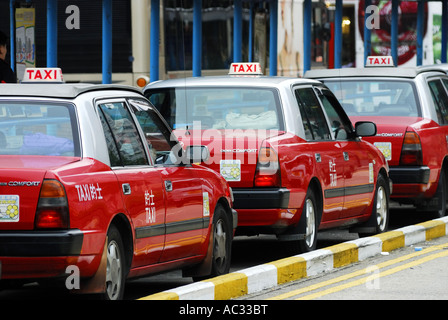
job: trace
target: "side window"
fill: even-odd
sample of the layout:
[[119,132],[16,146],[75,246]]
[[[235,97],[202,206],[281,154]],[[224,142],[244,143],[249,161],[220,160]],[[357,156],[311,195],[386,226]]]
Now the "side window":
[[353,129],[350,121],[339,104],[337,100],[331,92],[325,89],[318,95],[321,100],[326,113],[329,119],[332,131],[333,131],[334,135],[337,140],[344,140],[348,139],[353,131]]
[[144,134],[150,151],[150,155],[155,165],[171,165],[181,163],[182,150],[176,139],[171,139],[171,132],[156,113],[144,101],[130,100],[130,104],[135,108],[134,113]]
[[138,131],[134,123],[130,113],[127,109],[124,102],[114,102],[112,103],[105,103],[98,106],[99,111],[108,146],[109,153],[111,161],[111,165],[115,166],[120,165],[126,166],[135,165],[147,165],[148,163],[142,142],[139,136]]
[[159,89],[161,90],[147,91],[145,94],[150,101],[156,108],[167,122],[171,128],[175,128],[176,120],[176,95],[174,89]]
[[112,133],[105,117],[102,111],[100,110],[98,111],[99,115],[105,136],[107,146],[110,160],[112,168],[113,167],[118,166],[122,166],[122,164],[118,150]]
[[[429,85],[431,94],[435,107],[439,123],[442,124],[448,124],[448,97],[445,89],[442,83],[439,80],[429,81]],[[445,85],[448,84],[444,79]]]
[[312,88],[305,88],[301,89],[296,89],[295,93],[301,115],[307,141],[308,140],[327,140],[331,139],[331,137],[327,123],[319,102]]

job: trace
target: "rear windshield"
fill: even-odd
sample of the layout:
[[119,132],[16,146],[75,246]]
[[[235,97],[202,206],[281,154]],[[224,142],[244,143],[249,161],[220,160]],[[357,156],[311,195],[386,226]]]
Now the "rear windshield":
[[415,88],[413,83],[406,81],[368,80],[357,79],[356,81],[325,81],[325,83],[336,96],[339,100],[344,109],[349,116],[403,116],[416,117],[421,115],[420,109]]
[[283,130],[283,123],[278,95],[276,90],[265,88],[254,88],[205,87],[201,88],[154,89],[144,93],[159,111],[173,129],[194,129],[200,124],[200,129],[250,129]]
[[5,155],[37,155],[60,156],[80,156],[80,152],[74,108],[70,105],[25,103],[0,102],[0,154]]

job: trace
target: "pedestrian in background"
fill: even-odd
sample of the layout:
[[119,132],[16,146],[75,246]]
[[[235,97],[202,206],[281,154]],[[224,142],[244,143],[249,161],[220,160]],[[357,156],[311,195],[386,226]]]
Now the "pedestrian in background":
[[13,71],[9,65],[5,62],[7,51],[7,46],[8,38],[6,34],[4,32],[0,31],[0,83],[17,83],[17,79],[14,72]]

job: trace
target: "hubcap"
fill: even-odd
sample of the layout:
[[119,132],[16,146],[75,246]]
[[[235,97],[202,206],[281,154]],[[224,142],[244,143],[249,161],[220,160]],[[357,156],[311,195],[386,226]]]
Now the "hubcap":
[[387,201],[385,191],[384,189],[381,185],[378,189],[377,196],[376,210],[377,218],[377,224],[380,230],[384,232],[385,228],[387,220]]
[[306,219],[307,223],[306,228],[306,243],[308,247],[312,247],[313,243],[314,244],[316,233],[315,212],[313,203],[311,199],[307,199],[306,202]]
[[122,275],[121,268],[122,268],[119,249],[118,245],[115,241],[111,241],[108,246],[107,259],[106,287],[107,293],[110,300],[116,300],[119,296],[122,283]]
[[220,268],[225,265],[226,261],[226,241],[227,237],[226,233],[224,229],[224,223],[221,219],[219,220],[218,220],[215,226],[214,237],[214,257],[217,267]]

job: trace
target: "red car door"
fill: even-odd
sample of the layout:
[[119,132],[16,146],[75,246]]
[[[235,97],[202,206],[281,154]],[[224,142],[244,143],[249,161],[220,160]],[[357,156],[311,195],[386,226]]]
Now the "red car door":
[[324,199],[324,203],[322,221],[324,223],[337,220],[340,216],[344,201],[344,188],[345,184],[344,177],[344,169],[343,152],[341,144],[332,138],[325,116],[315,92],[312,87],[301,87],[295,89],[295,94],[298,102],[307,143],[301,146],[300,152],[310,154],[314,154],[316,170],[316,174],[322,186]]
[[345,183],[344,188],[344,206],[340,218],[347,218],[366,214],[367,209],[371,203],[373,198],[374,186],[374,178],[372,156],[364,146],[364,143],[352,133],[353,129],[350,121],[331,92],[327,89],[321,89],[319,95],[326,113],[330,121],[334,135],[340,149],[340,156],[344,163],[343,178]]
[[160,172],[153,168],[147,156],[137,128],[125,101],[119,101],[101,102],[98,106],[98,112],[101,120],[107,143],[112,167],[122,191],[122,197],[135,230],[135,246],[133,263],[132,267],[137,267],[158,263],[163,250],[165,239],[165,195]]
[[134,111],[144,133],[154,164],[154,170],[158,172],[162,180],[166,209],[165,227],[166,233],[165,246],[160,261],[162,262],[185,258],[199,254],[201,247],[205,240],[209,224],[209,216],[208,193],[202,190],[202,181],[190,164],[183,163],[179,157],[180,146],[170,132],[168,128],[155,114],[144,101],[131,101],[138,111]]

